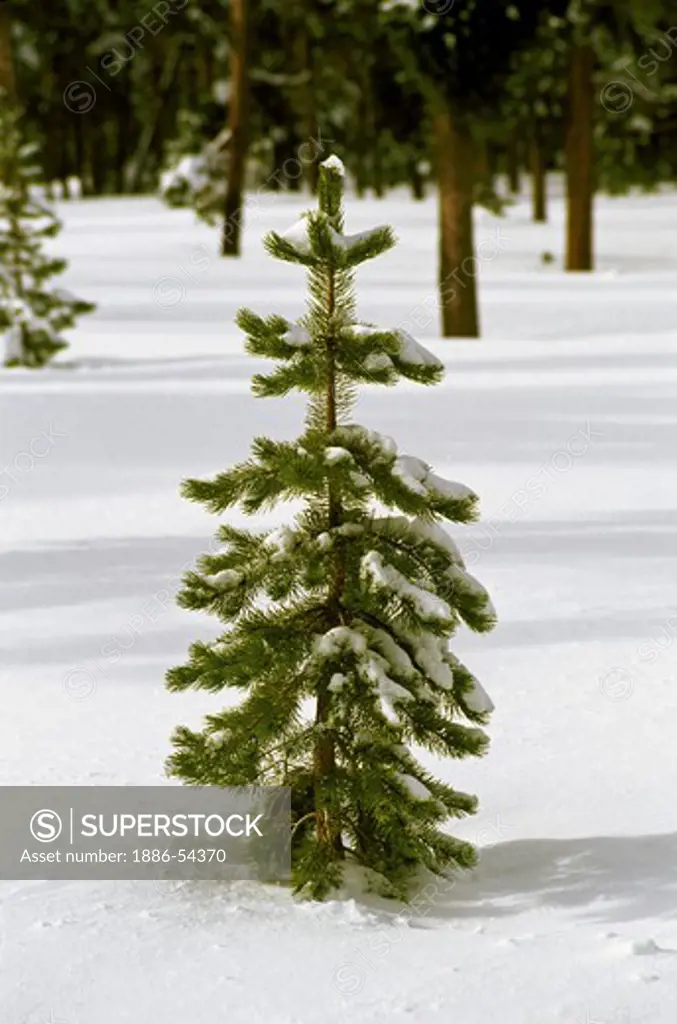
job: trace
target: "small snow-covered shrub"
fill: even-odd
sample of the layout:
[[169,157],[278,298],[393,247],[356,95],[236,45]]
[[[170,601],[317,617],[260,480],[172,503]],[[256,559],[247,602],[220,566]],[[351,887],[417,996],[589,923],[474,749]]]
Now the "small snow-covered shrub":
[[78,299],[65,289],[49,287],[49,279],[63,272],[67,265],[64,260],[48,256],[43,249],[43,240],[55,237],[61,229],[60,223],[49,207],[33,194],[31,187],[37,173],[33,163],[35,148],[22,143],[18,112],[7,103],[0,103],[0,335],[4,341],[4,366],[41,368],[58,352],[68,347],[62,331],[74,326],[78,315],[95,309],[92,304]]
[[198,153],[181,157],[160,176],[160,196],[170,207],[193,207],[199,217],[210,224],[216,224],[223,212],[226,190],[226,150],[230,137],[230,130],[224,130]]

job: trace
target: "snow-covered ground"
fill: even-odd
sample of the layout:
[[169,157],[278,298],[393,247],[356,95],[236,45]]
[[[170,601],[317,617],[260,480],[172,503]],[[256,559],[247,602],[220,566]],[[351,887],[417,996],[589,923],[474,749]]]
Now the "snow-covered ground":
[[[208,1024],[225,1019],[232,1024],[449,1024],[673,1024],[677,1018],[677,839],[675,805],[677,579],[677,195],[599,201],[597,274],[574,277],[540,261],[544,250],[561,257],[562,204],[554,200],[550,225],[532,225],[526,201],[500,221],[480,214],[478,232],[484,341],[447,343],[435,338],[435,206],[401,197],[351,204],[349,230],[392,222],[402,244],[360,273],[361,315],[381,323],[410,325],[449,366],[439,388],[373,389],[362,400],[358,418],[481,493],[485,520],[457,533],[471,570],[491,589],[501,621],[490,636],[459,635],[455,647],[487,687],[497,706],[486,760],[438,766],[441,777],[479,794],[481,813],[454,828],[483,847],[478,870],[450,885],[418,894],[416,911],[350,896],[324,905],[296,904],[285,890],[203,883],[0,883],[0,1024]],[[212,474],[245,454],[253,433],[293,437],[301,423],[301,403],[254,400],[247,389],[254,362],[244,357],[231,317],[242,303],[292,316],[301,312],[303,272],[265,258],[259,239],[266,228],[291,225],[303,204],[287,196],[262,196],[249,217],[242,262],[218,260],[215,233],[150,199],[87,201],[62,207],[67,226],[58,248],[73,261],[65,284],[100,307],[73,335],[70,367],[32,373],[0,371],[0,784],[147,784],[161,781],[171,728],[220,705],[218,696],[165,694],[162,676],[213,623],[172,605],[180,574],[207,544],[217,521],[178,497],[182,477]]]

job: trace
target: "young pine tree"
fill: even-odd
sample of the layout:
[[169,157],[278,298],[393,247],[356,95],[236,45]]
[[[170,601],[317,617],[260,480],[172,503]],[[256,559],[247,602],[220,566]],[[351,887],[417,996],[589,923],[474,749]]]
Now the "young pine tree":
[[440,381],[444,366],[404,331],[379,329],[356,321],[353,269],[394,245],[392,229],[383,226],[354,236],[344,234],[342,164],[334,156],[319,167],[318,211],[305,215],[287,234],[269,234],[266,249],[276,258],[306,267],[310,292],[307,312],[298,323],[241,310],[237,322],[246,334],[248,353],[278,360],[273,372],[254,376],[253,389],[258,396],[282,396],[296,388],[309,396],[305,431],[295,443],[256,438],[250,458],[210,481],[187,480],[183,493],[218,514],[237,504],[250,515],[289,499],[303,504],[292,525],[262,533],[222,525],[217,536],[225,550],[202,557],[198,570],[188,574],[179,600],[184,607],[209,611],[228,625],[217,641],[192,645],[189,663],[168,672],[169,690],[233,688],[243,696],[238,705],[208,716],[203,731],[178,728],[168,770],[188,783],[217,785],[284,784],[292,787],[292,857],[296,888],[320,899],[339,884],[349,857],[377,876],[383,890],[401,896],[418,868],[434,872],[475,863],[474,847],[440,830],[446,818],[474,813],[477,800],[437,780],[417,760],[410,743],[453,758],[483,754],[488,741],[481,728],[493,706],[479,684],[446,646],[461,620],[477,631],[490,630],[496,618],[487,593],[465,569],[459,550],[438,521],[468,522],[476,516],[477,496],[465,486],[442,479],[423,460],[399,453],[391,439],[349,421],[351,405],[359,383],[393,385],[401,376],[426,385]]
[[48,280],[66,269],[66,261],[46,255],[43,250],[43,240],[57,235],[62,227],[52,212],[30,192],[38,170],[33,165],[34,147],[23,143],[17,109],[0,97],[0,337],[5,336],[4,366],[42,367],[58,352],[68,346],[61,332],[73,326],[77,315],[94,310],[94,305],[75,298],[63,289],[50,289]]

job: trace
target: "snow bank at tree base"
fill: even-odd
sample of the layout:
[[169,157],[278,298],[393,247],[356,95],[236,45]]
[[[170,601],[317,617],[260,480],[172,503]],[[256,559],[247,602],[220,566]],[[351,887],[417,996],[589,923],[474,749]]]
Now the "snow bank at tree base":
[[[0,883],[0,1021],[4,1024],[214,1024],[450,1024],[674,1024],[677,1019],[677,839],[673,796],[677,629],[675,624],[677,389],[674,277],[677,272],[676,200],[669,196],[600,202],[601,273],[585,280],[538,269],[539,246],[558,252],[563,209],[553,201],[551,225],[531,226],[526,203],[513,209],[500,229],[513,240],[487,269],[482,284],[487,341],[451,343],[435,338],[436,325],[404,327],[447,363],[449,374],[440,388],[368,389],[355,418],[424,457],[440,476],[463,480],[481,496],[482,521],[449,531],[467,565],[495,597],[500,625],[485,637],[460,632],[453,649],[495,698],[490,752],[482,762],[427,764],[446,781],[480,797],[480,813],[451,829],[481,847],[479,868],[454,883],[423,883],[407,907],[360,895],[352,873],[341,896],[323,905],[295,903],[285,888],[187,883]],[[70,287],[100,306],[75,334],[66,369],[0,372],[0,702],[0,783],[148,784],[161,782],[169,735],[178,721],[194,725],[222,703],[218,695],[165,693],[162,673],[182,660],[191,640],[214,635],[219,625],[173,606],[180,576],[207,547],[218,520],[179,498],[182,477],[210,475],[245,456],[252,434],[296,437],[302,420],[302,403],[253,400],[247,389],[253,367],[229,323],[240,304],[298,319],[301,279],[261,257],[260,233],[290,223],[299,209],[284,195],[249,224],[245,259],[198,268],[190,256],[217,239],[181,211],[168,211],[146,199],[74,203],[63,207]],[[435,289],[435,206],[391,198],[349,211],[350,231],[392,220],[402,242],[375,275],[359,274],[361,318],[402,325]],[[154,284],[167,277],[183,300],[169,309]],[[494,221],[480,217],[479,232],[495,230]]]

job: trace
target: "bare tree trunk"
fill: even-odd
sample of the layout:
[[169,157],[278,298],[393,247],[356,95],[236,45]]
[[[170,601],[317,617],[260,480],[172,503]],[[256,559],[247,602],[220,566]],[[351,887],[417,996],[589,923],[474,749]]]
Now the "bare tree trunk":
[[437,170],[439,193],[440,262],[439,267],[440,301],[442,316],[442,332],[444,337],[479,337],[476,285],[477,261],[474,257],[472,207],[474,148],[469,128],[451,107],[439,107],[434,114],[434,126],[437,148]]
[[567,244],[566,269],[570,271],[588,271],[593,269],[593,177],[594,163],[593,140],[594,103],[593,86],[594,54],[590,45],[575,45],[571,51],[569,93],[569,110],[565,146],[567,189]]
[[11,42],[11,28],[9,3],[5,0],[0,3],[0,92],[6,93],[6,98],[11,100],[15,98],[15,81]]
[[375,197],[379,199],[384,198],[386,189],[384,180],[383,163],[378,146],[375,146],[373,154],[372,175],[372,186]]
[[370,149],[370,127],[369,123],[368,94],[370,86],[369,76],[363,73],[360,85],[360,95],[357,108],[357,129],[353,141],[355,165],[355,185],[358,198],[363,198],[370,183],[370,167],[369,163]]
[[313,56],[310,37],[306,24],[299,27],[295,37],[296,65],[300,74],[306,74],[307,78],[300,86],[301,115],[302,133],[304,137],[302,141],[303,149],[311,151],[313,155],[310,160],[302,156],[301,145],[298,150],[298,159],[301,160],[303,180],[312,194],[316,193],[319,179],[319,163],[316,145],[318,134],[317,114],[314,89]]
[[507,144],[506,158],[508,182],[509,190],[511,194],[515,195],[520,193],[520,149],[516,132],[512,131]]
[[74,143],[76,173],[80,181],[80,196],[92,195],[93,187],[91,179],[91,170],[89,160],[89,146],[85,136],[85,119],[75,116],[72,120]]
[[128,93],[124,92],[118,100],[114,130],[116,134],[116,140],[114,162],[115,184],[115,191],[119,194],[124,194],[126,185],[126,169],[129,156],[128,139],[128,125],[131,113]]
[[227,187],[224,208],[224,220],[221,252],[223,256],[239,256],[242,221],[246,161],[248,145],[247,120],[249,103],[247,0],[231,0],[231,53],[230,64],[231,80],[229,104],[229,126],[231,134],[228,150]]
[[541,138],[536,130],[531,144],[530,157],[532,180],[532,214],[534,222],[547,222],[547,203],[545,157]]
[[418,161],[416,158],[413,158],[410,163],[409,177],[413,200],[421,201],[425,199],[425,180]]

